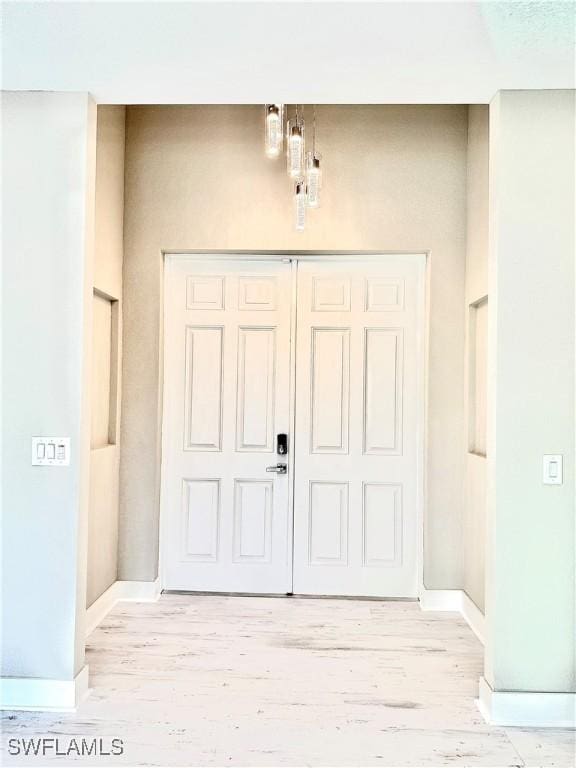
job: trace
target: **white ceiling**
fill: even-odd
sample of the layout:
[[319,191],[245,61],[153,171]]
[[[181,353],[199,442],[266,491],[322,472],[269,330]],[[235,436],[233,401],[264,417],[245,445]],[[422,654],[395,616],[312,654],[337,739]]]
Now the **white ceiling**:
[[504,2],[287,2],[99,2],[7,2],[3,4],[3,88],[10,90],[39,90],[90,91],[99,103],[344,103],[486,103],[501,89],[574,88],[575,3],[551,0]]

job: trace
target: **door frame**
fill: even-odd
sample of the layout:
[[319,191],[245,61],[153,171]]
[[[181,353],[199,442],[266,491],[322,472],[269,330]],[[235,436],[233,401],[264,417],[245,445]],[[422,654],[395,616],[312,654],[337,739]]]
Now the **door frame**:
[[[416,530],[417,539],[416,560],[418,595],[406,598],[417,600],[424,585],[424,514],[426,503],[427,406],[429,327],[429,305],[430,251],[413,251],[278,250],[274,251],[176,249],[162,251],[162,294],[161,298],[159,374],[160,381],[159,418],[161,425],[161,454],[159,484],[159,563],[158,573],[160,592],[165,587],[164,571],[167,515],[165,499],[164,472],[165,443],[166,437],[164,426],[165,396],[164,382],[166,367],[164,336],[166,301],[166,283],[164,276],[171,264],[185,260],[196,261],[278,261],[291,262],[292,293],[291,298],[292,310],[296,307],[297,291],[297,261],[343,261],[355,258],[364,262],[395,259],[404,261],[408,259],[418,265],[416,342],[417,372],[416,377],[417,403]],[[291,311],[290,380],[290,409],[289,420],[292,437],[295,429],[295,367],[293,359],[295,351],[296,327],[296,311]],[[295,452],[291,449],[288,456],[290,477],[288,522],[289,526],[287,542],[293,553],[295,457]],[[293,585],[293,557],[290,566],[291,580]]]

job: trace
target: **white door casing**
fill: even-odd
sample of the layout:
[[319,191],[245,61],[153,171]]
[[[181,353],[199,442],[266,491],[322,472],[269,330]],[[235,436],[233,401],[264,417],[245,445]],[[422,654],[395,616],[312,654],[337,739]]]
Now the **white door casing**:
[[[421,563],[421,544],[423,385],[424,256],[292,256],[292,266],[281,256],[166,256],[165,287],[163,458],[162,467],[162,587],[171,590],[399,597],[417,597]],[[276,455],[276,434],[289,433],[289,457]],[[288,475],[267,474],[266,467],[287,459]]]
[[308,594],[401,597],[418,596],[418,537],[420,414],[419,369],[420,365],[419,310],[423,297],[423,260],[413,256],[364,261],[360,258],[336,261],[312,260],[299,264],[296,358],[296,438],[294,508],[294,592]]
[[280,261],[210,260],[167,258],[165,276],[163,460],[162,464],[163,548],[163,589],[261,593],[291,592],[291,551],[290,474],[278,475],[265,470],[285,458],[276,455],[276,433],[290,433],[290,360],[291,264]]

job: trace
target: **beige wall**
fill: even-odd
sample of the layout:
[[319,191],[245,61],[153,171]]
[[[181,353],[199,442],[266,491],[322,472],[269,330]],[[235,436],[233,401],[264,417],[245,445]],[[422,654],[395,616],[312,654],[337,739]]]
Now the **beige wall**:
[[325,186],[321,210],[313,213],[305,233],[294,232],[291,221],[290,191],[283,164],[265,159],[262,144],[262,107],[183,107],[128,107],[126,129],[126,189],[124,292],[124,335],[120,544],[120,579],[151,580],[157,575],[159,494],[161,350],[162,250],[195,249],[326,249],[431,251],[430,329],[427,437],[428,441],[425,581],[428,588],[462,587],[462,517],[464,462],[464,327],[463,316],[465,267],[467,106],[325,106],[318,108],[318,142],[325,159]]
[[[466,333],[466,375],[470,369],[470,306],[488,295],[488,170],[489,148],[489,107],[484,105],[470,105],[469,110],[467,181],[467,233],[465,301]],[[480,609],[484,611],[484,556],[486,532],[485,522],[486,512],[486,457],[467,450],[465,462],[465,498],[463,514],[463,563],[464,589]],[[471,403],[467,402],[467,429],[466,450],[469,446]],[[470,382],[466,379],[466,395],[470,392]]]
[[[114,349],[113,340],[104,337],[112,331],[112,338],[121,338],[121,314],[123,243],[125,108],[120,106],[99,106],[97,113],[96,181],[94,288],[99,294],[95,299],[95,309],[93,333],[93,399],[92,446],[90,460],[90,505],[89,512],[87,602],[88,607],[117,579],[118,567],[119,452],[118,429],[114,428],[119,418],[119,380],[116,389],[118,402],[111,402],[110,430],[102,412],[103,404],[97,393],[108,392],[108,383],[101,380],[111,374],[112,380],[119,375],[119,368],[108,370],[103,356],[120,357],[122,348]],[[107,321],[105,304],[108,299],[115,300],[111,317]]]

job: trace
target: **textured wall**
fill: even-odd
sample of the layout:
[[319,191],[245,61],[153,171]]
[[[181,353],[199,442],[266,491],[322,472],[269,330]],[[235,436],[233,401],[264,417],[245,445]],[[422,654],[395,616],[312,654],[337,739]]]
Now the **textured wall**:
[[[114,311],[114,324],[118,326],[118,334],[121,335],[121,321],[124,196],[125,107],[120,106],[99,106],[97,112],[97,138],[96,155],[94,288],[118,301]],[[91,605],[117,578],[118,562],[119,463],[120,457],[119,428],[116,428],[116,443],[92,447],[90,467],[90,501],[88,543],[87,606]],[[118,400],[116,409],[111,412],[111,419],[119,424],[120,411],[119,404],[120,382],[118,382]],[[105,372],[93,371],[94,388],[103,385],[98,378]],[[98,325],[95,321],[94,328],[95,359],[97,359]],[[121,344],[116,354],[121,358]],[[112,369],[113,378],[118,373]]]
[[[489,107],[484,105],[472,105],[469,109],[468,154],[466,278],[465,301],[467,342],[469,339],[469,306],[488,295],[488,173],[489,151]],[[465,462],[465,498],[463,516],[464,557],[463,561],[464,589],[479,608],[484,611],[485,588],[484,579],[484,556],[486,533],[486,457],[467,451]],[[468,352],[466,358],[469,363]]]
[[464,449],[464,301],[466,196],[467,106],[323,106],[318,109],[318,144],[325,157],[325,187],[321,211],[314,213],[304,234],[292,230],[289,186],[282,164],[265,160],[262,144],[262,108],[235,106],[128,107],[126,129],[126,185],[124,288],[124,342],[120,536],[120,578],[150,580],[157,574],[160,453],[162,249],[327,249],[431,251],[430,326],[427,438],[428,442],[425,581],[429,588],[462,587],[462,525]]

